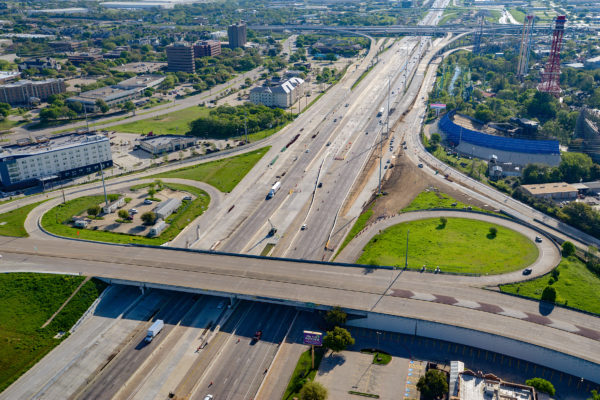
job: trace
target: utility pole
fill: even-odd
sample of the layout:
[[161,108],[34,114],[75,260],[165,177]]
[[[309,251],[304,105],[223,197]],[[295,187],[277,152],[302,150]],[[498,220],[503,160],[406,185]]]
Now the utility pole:
[[106,206],[108,206],[108,201],[106,189],[104,177],[103,171],[102,162],[100,162],[101,175],[103,188],[104,193],[105,201]]
[[410,230],[407,230],[406,250],[405,255],[405,269],[407,269],[408,265],[408,250],[409,236]]

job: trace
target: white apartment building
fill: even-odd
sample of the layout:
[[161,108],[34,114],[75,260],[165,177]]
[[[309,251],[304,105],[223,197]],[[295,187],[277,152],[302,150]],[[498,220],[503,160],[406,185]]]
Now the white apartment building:
[[102,135],[89,133],[87,134],[69,134],[47,138],[43,136],[37,137],[35,142],[21,140],[19,144],[0,148],[0,180],[2,188],[19,188],[33,186],[52,181],[71,178],[78,176],[92,173],[99,170],[113,165],[109,139]]
[[303,93],[304,89],[304,80],[298,77],[293,77],[275,86],[263,86],[254,88],[250,90],[250,101],[255,104],[262,104],[269,107],[287,108],[292,106],[300,97]]

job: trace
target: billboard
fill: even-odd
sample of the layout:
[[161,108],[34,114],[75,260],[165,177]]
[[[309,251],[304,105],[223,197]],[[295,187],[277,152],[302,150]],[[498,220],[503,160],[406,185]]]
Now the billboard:
[[303,344],[307,345],[322,346],[323,334],[320,332],[308,331],[304,330],[306,331],[303,331]]

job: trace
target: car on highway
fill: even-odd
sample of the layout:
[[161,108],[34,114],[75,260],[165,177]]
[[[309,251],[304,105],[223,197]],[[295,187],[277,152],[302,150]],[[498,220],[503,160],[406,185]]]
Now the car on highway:
[[205,396],[204,399],[205,400],[213,400],[213,395],[209,394]]
[[540,236],[536,236],[535,238],[535,242],[540,243],[542,242],[542,238]]
[[423,164],[421,163],[419,163],[418,166],[418,168],[423,168]]
[[307,224],[304,224],[301,226],[301,230],[306,230],[307,228]]
[[153,203],[152,200],[148,199],[145,199],[143,203],[143,204],[148,205],[152,204]]
[[317,186],[319,188],[321,188],[323,185],[322,181],[321,183],[320,181]]
[[530,275],[532,272],[532,268],[527,268],[523,270],[523,275]]

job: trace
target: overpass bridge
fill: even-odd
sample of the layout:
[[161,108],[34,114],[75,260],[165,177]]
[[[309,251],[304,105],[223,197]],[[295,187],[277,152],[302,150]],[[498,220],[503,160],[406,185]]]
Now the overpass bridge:
[[78,274],[97,277],[111,282],[211,294],[235,298],[284,303],[310,309],[342,305],[360,318],[351,320],[352,325],[450,341],[500,353],[552,368],[599,383],[600,353],[600,319],[594,316],[558,308],[548,315],[541,314],[539,303],[479,289],[478,278],[410,272],[391,269],[297,260],[279,259],[181,249],[108,244],[60,239],[23,239],[2,237],[0,241],[1,262],[0,272],[45,272]]
[[[400,34],[404,35],[423,36],[443,36],[449,33],[463,33],[474,32],[478,30],[479,26],[455,25],[396,25],[374,26],[341,26],[307,25],[253,25],[248,28],[255,30],[264,30],[281,31],[285,30],[296,31],[316,31],[338,33],[358,33],[368,35],[396,35]],[[484,35],[522,35],[522,25],[498,24],[484,25],[482,29]],[[570,26],[566,29],[571,33],[591,34],[600,32],[600,26],[580,27],[574,27]],[[533,35],[549,35],[552,31],[553,25],[549,24],[542,24],[534,26]]]

